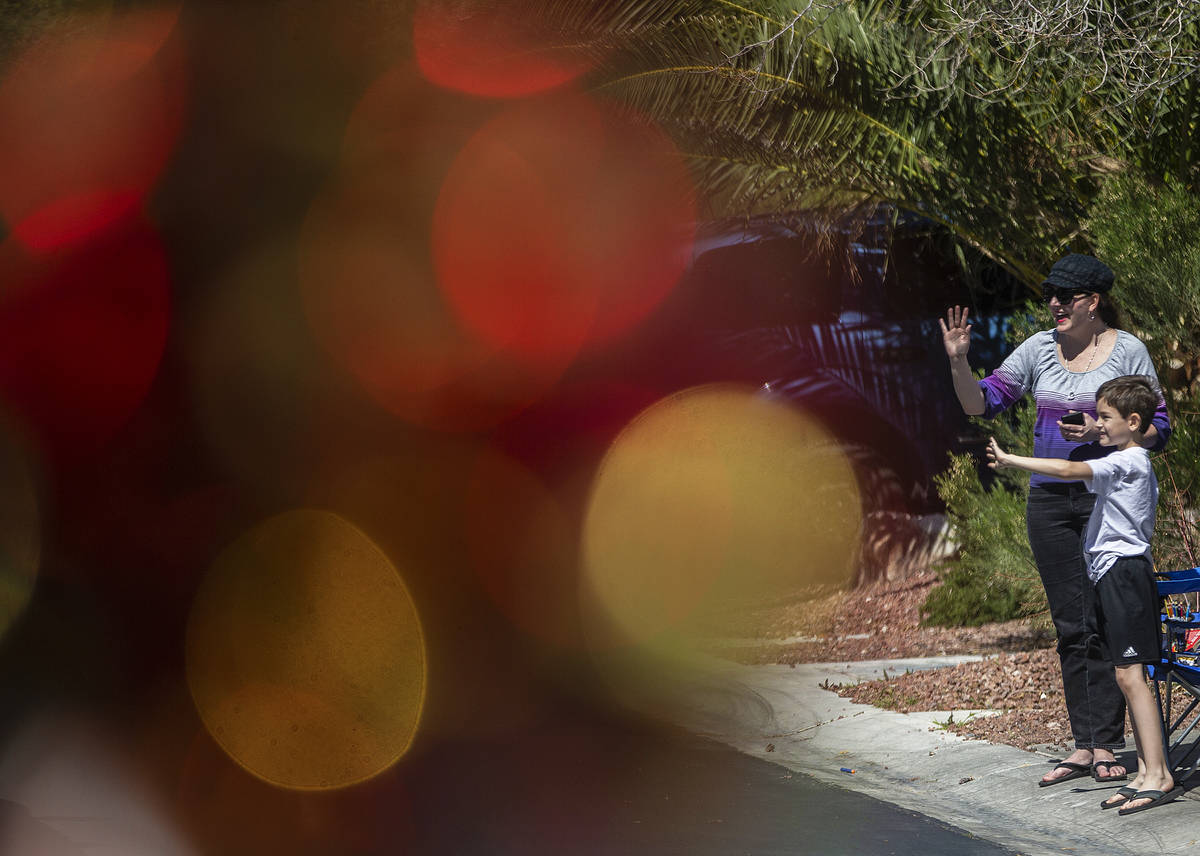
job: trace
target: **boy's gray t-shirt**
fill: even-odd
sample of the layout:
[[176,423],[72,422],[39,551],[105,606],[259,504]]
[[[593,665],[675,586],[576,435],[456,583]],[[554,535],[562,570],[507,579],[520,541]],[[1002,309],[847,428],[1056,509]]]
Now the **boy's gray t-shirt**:
[[1119,557],[1150,556],[1150,542],[1155,522],[1158,493],[1158,484],[1146,449],[1136,446],[1114,452],[1103,458],[1084,462],[1092,469],[1092,478],[1083,480],[1087,489],[1096,494],[1097,499],[1085,532],[1084,548],[1088,561],[1088,574],[1093,583],[1097,582]]

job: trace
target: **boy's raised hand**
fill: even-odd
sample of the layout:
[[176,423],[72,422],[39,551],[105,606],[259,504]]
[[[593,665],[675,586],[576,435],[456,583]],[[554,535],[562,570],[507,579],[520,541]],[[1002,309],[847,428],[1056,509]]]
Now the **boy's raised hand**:
[[994,437],[990,437],[987,449],[987,455],[989,460],[988,466],[993,469],[1002,469],[1009,466],[1008,459],[1009,455],[1002,450],[997,443]]

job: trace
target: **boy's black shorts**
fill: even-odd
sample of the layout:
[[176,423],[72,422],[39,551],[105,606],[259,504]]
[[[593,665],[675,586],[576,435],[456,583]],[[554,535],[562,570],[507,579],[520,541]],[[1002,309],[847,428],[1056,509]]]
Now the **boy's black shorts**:
[[1103,656],[1115,665],[1142,663],[1157,663],[1161,658],[1161,605],[1150,562],[1145,556],[1119,558],[1096,584],[1098,629]]

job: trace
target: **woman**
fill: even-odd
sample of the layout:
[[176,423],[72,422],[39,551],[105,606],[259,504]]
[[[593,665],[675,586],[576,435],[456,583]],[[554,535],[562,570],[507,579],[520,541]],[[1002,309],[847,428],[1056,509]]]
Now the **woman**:
[[[1108,297],[1115,275],[1105,264],[1090,256],[1071,254],[1056,262],[1041,287],[1055,327],[1028,337],[988,378],[976,380],[967,361],[971,328],[965,308],[954,307],[940,323],[957,396],[966,414],[991,418],[1032,390],[1035,403],[1034,456],[1082,460],[1101,456],[1110,451],[1093,442],[1100,436],[1095,421],[1095,392],[1102,382],[1121,375],[1148,375],[1159,385],[1145,346],[1135,337],[1117,328],[1117,314]],[[1080,482],[1065,482],[1032,474],[1027,503],[1027,530],[1057,635],[1065,698],[1076,750],[1041,779],[1042,787],[1089,775],[1100,782],[1125,779],[1127,771],[1112,752],[1124,746],[1125,708],[1112,665],[1103,659],[1095,631],[1094,603],[1082,551],[1082,535],[1095,499]],[[1154,451],[1163,447],[1171,430],[1161,393],[1156,412],[1143,444]]]

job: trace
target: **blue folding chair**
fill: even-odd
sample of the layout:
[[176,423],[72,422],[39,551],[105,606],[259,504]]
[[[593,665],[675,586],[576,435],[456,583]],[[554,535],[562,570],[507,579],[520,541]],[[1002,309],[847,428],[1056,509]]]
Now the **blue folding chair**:
[[1166,755],[1177,782],[1187,778],[1196,768],[1200,747],[1200,735],[1194,733],[1200,720],[1197,710],[1200,705],[1200,567],[1184,570],[1156,573],[1158,593],[1167,606],[1162,615],[1162,658],[1159,664],[1147,667],[1161,712]]

